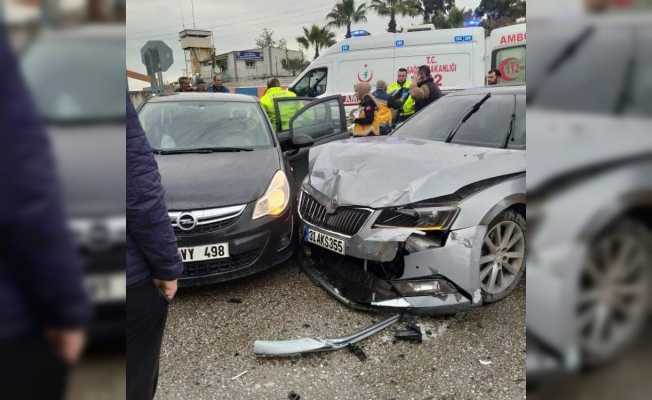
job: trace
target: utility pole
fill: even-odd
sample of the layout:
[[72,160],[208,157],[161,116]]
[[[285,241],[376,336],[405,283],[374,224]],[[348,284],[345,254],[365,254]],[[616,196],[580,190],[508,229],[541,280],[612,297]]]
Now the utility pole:
[[191,0],[192,13],[193,23],[193,28],[196,29],[195,12],[194,4],[194,0]]

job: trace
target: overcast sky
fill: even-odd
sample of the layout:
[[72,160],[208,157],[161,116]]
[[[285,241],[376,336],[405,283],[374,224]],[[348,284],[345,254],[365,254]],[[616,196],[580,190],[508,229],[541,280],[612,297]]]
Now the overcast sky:
[[[289,49],[299,49],[295,39],[302,34],[302,27],[314,24],[322,25],[326,23],[325,17],[337,0],[194,0],[195,25],[197,29],[212,30],[217,53],[254,48],[256,39],[264,27],[273,30],[275,39],[287,39]],[[140,49],[147,40],[163,40],[174,50],[175,63],[165,74],[165,80],[173,80],[182,74],[185,66],[182,52],[178,42],[178,32],[184,28],[193,28],[193,24],[191,0],[127,0],[127,40],[126,53],[127,69],[145,73],[145,68],[140,59]],[[367,23],[353,26],[353,29],[363,28],[372,33],[385,32],[388,21],[385,17],[379,17],[369,10]],[[421,23],[422,17],[413,18],[398,18],[398,27]],[[457,6],[461,8],[475,8],[481,0],[456,0]],[[338,41],[344,37],[345,31],[343,27],[336,31]],[[305,53],[309,60],[315,52],[311,50]]]

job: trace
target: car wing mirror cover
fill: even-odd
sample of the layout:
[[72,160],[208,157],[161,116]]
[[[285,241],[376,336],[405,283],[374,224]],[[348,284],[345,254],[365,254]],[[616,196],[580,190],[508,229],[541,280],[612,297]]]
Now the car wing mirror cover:
[[293,146],[298,148],[303,147],[308,147],[314,144],[314,139],[311,137],[307,135],[293,135],[292,138],[292,142]]

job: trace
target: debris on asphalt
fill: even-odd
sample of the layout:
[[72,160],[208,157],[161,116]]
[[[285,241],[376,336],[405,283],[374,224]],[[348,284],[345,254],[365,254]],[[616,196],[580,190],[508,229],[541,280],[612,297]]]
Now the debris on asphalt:
[[413,317],[405,317],[402,319],[406,320],[406,329],[396,332],[394,336],[396,340],[401,340],[413,342],[418,343],[422,343],[423,339],[423,334],[421,328]]
[[386,319],[376,323],[366,328],[347,337],[330,339],[310,338],[303,338],[291,340],[266,341],[260,340],[254,341],[254,352],[257,357],[281,357],[294,356],[306,353],[339,350],[369,337],[377,333],[399,321],[401,315],[397,314]]
[[242,372],[235,376],[231,378],[231,380],[235,380],[239,378],[248,373],[248,370],[246,370]]
[[301,400],[301,396],[295,392],[294,391],[290,391],[288,395],[288,400]]
[[489,359],[487,359],[485,360],[481,359],[479,360],[480,364],[487,366],[485,365],[491,365],[492,363],[493,362]]
[[351,353],[355,355],[361,362],[365,362],[367,359],[366,353],[364,351],[359,345],[355,343],[350,343],[347,347]]
[[243,301],[239,298],[231,298],[227,300],[227,302],[235,304],[241,304],[242,302]]

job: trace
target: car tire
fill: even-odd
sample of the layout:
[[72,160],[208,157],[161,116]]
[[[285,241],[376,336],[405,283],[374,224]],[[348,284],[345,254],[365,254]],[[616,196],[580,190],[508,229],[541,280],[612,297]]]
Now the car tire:
[[[641,335],[646,325],[652,297],[652,233],[645,225],[635,220],[626,218],[611,226],[597,237],[589,247],[589,253],[580,273],[576,309],[578,334],[583,365],[588,368],[598,367],[612,360],[631,347]],[[601,326],[605,331],[596,334],[605,333],[601,337],[604,341],[590,341],[595,338],[597,326]],[[599,277],[599,270],[605,272],[602,283],[591,284],[592,277]],[[623,250],[626,241],[630,256],[634,250],[636,255],[626,260]],[[613,306],[614,301],[623,301],[626,297],[629,303],[618,303],[619,309]],[[598,324],[598,318],[604,319],[605,313],[612,319]],[[593,303],[593,318],[587,316],[591,311],[591,299]],[[621,251],[615,255],[617,262],[608,252]],[[620,314],[617,319],[613,318],[616,310]],[[626,276],[622,276],[624,266]],[[628,324],[622,324],[627,318]],[[608,342],[606,336],[611,336]],[[609,327],[609,332],[604,328]],[[616,323],[621,324],[619,328]]]
[[[483,239],[479,268],[482,299],[484,303],[494,303],[508,296],[519,284],[525,271],[526,259],[526,221],[524,217],[514,210],[509,209],[499,214],[489,225]],[[521,257],[513,257],[518,253]]]

